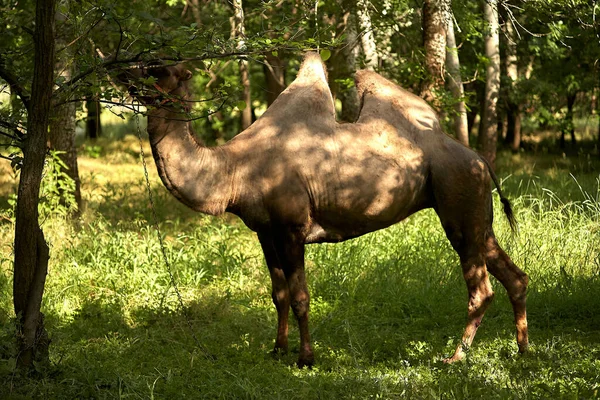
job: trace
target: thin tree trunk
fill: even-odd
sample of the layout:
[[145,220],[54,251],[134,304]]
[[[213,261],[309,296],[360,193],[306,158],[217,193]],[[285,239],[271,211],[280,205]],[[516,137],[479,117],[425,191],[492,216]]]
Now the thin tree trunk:
[[75,190],[74,194],[76,202],[77,208],[75,215],[76,217],[81,209],[82,204],[81,195],[81,183],[78,172],[77,151],[75,143],[76,113],[76,103],[67,103],[53,109],[53,116],[50,121],[50,128],[48,134],[48,141],[51,149],[62,152],[59,156],[68,169],[64,172],[75,182]]
[[505,61],[506,67],[506,72],[509,79],[509,83],[507,105],[507,114],[508,122],[506,138],[506,142],[514,153],[519,150],[521,139],[521,105],[516,103],[514,99],[515,83],[518,79],[517,54],[517,37],[516,32],[511,20],[509,19],[505,22],[506,40],[506,57]]
[[200,0],[189,0],[192,9],[192,13],[194,17],[194,21],[196,22],[196,28],[200,28],[202,26],[201,11],[201,7],[199,1]]
[[99,102],[94,100],[87,100],[86,103],[87,112],[86,127],[86,133],[87,137],[94,140],[98,138],[102,135],[101,114],[102,109]]
[[267,89],[267,103],[269,107],[286,87],[285,78],[285,72],[286,66],[282,59],[270,53],[266,55],[265,62],[263,66]]
[[565,142],[565,136],[568,132],[571,136],[571,143],[572,147],[575,147],[576,143],[574,123],[573,116],[573,108],[576,98],[576,93],[572,94],[567,94],[567,112],[565,116],[565,122],[563,128],[561,131],[560,148],[563,149],[566,147]]
[[446,67],[450,77],[448,81],[449,87],[452,94],[456,101],[454,105],[454,127],[456,138],[467,147],[469,144],[469,136],[466,105],[464,99],[464,89],[460,72],[460,65],[458,53],[458,49],[456,45],[452,15],[449,11],[446,16],[448,16],[446,28],[447,43],[446,58]]
[[427,101],[435,105],[436,99],[435,92],[442,88],[444,83],[444,69],[446,54],[446,27],[448,8],[447,0],[424,0],[423,5],[422,19],[424,46],[425,52],[425,65],[428,75],[421,87],[421,96]]
[[371,19],[368,8],[369,2],[365,0],[358,0],[356,7],[356,13],[359,31],[361,47],[365,60],[364,69],[373,70],[378,66],[379,61],[375,39],[374,37]]
[[339,25],[342,30],[336,34],[341,35],[346,34],[344,43],[333,55],[328,63],[329,81],[334,97],[340,100],[342,104],[342,110],[340,116],[341,121],[352,122],[357,121],[360,104],[355,86],[346,86],[340,83],[340,81],[354,78],[356,62],[357,43],[356,22],[355,17],[350,11],[346,11],[343,16],[343,21]]
[[[77,153],[75,143],[76,115],[77,105],[73,101],[53,108],[52,118],[50,120],[50,128],[48,134],[48,144],[51,149],[62,152],[59,156],[68,169],[64,172],[75,182],[75,197],[77,208],[75,216],[79,215],[81,208],[81,201],[80,180],[78,172]],[[74,67],[74,63],[70,50],[66,48],[67,40],[71,35],[63,29],[62,35],[57,35],[56,44],[59,47],[65,47],[61,55],[57,57],[55,71],[67,81],[71,78]],[[64,15],[58,11],[56,19],[57,22],[64,22]]]
[[487,32],[485,36],[485,54],[489,61],[486,70],[485,104],[482,121],[483,125],[482,134],[482,155],[489,161],[491,168],[495,167],[497,139],[497,107],[500,84],[500,66],[499,43],[499,30],[497,0],[484,0],[483,11],[484,9],[484,18],[487,23]]
[[44,317],[40,311],[48,264],[49,250],[38,220],[39,193],[46,150],[47,133],[52,96],[54,61],[54,34],[55,0],[37,0],[34,37],[34,70],[30,106],[28,110],[27,137],[24,150],[24,161],[19,183],[15,225],[13,299],[15,312],[19,319],[21,329],[18,365],[22,367],[32,367],[34,360],[48,361],[49,340],[44,327]]
[[[243,129],[248,128],[252,123],[252,115],[251,92],[250,83],[249,64],[247,60],[241,59],[239,63],[240,75],[241,82],[243,89],[243,100],[246,104],[246,107],[242,111],[241,124]],[[245,49],[245,37],[244,14],[242,4],[242,0],[233,0],[233,4],[234,14],[232,22],[233,28],[233,36],[238,39],[238,49],[242,50]]]

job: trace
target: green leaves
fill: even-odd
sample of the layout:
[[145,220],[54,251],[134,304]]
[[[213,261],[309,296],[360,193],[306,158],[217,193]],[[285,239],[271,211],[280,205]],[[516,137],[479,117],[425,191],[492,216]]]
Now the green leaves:
[[238,108],[238,110],[243,111],[247,106],[246,102],[242,100],[239,100],[239,101],[235,103],[236,108]]

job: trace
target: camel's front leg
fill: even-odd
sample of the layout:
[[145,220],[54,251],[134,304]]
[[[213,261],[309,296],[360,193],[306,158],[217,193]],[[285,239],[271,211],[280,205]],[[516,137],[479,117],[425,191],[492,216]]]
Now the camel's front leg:
[[314,362],[314,356],[310,340],[310,335],[308,325],[309,301],[310,300],[306,280],[304,268],[304,242],[300,236],[290,232],[285,232],[279,235],[274,235],[274,239],[275,247],[283,268],[289,289],[291,302],[291,306],[298,323],[300,335],[300,349],[298,363],[298,367],[312,366]]
[[287,352],[288,348],[288,320],[290,305],[290,293],[287,281],[278,256],[271,235],[260,234],[258,235],[270,274],[272,285],[272,299],[278,314],[278,322],[277,335],[274,350],[274,354],[283,354]]

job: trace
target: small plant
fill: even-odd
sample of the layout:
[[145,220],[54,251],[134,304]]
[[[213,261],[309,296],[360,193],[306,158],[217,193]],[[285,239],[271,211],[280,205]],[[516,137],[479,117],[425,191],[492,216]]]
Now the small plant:
[[40,192],[40,200],[38,208],[42,220],[52,217],[65,217],[76,210],[77,205],[75,197],[75,182],[66,172],[68,169],[67,165],[61,160],[60,155],[64,152],[54,151],[50,151],[46,161]]

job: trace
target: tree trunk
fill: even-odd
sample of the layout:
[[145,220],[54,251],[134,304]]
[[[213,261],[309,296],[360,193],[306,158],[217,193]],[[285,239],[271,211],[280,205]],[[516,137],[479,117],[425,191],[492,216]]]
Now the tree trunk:
[[102,135],[101,114],[101,107],[99,102],[94,100],[87,100],[86,103],[87,112],[86,127],[86,133],[87,137],[94,140],[98,138]]
[[[48,144],[50,148],[56,151],[63,152],[59,156],[68,169],[64,172],[75,182],[75,197],[77,208],[75,215],[76,217],[81,209],[81,193],[80,188],[81,184],[78,172],[77,153],[75,143],[76,115],[77,106],[75,102],[70,102],[53,108],[53,114],[50,120],[50,128],[48,134]],[[74,62],[70,51],[66,46],[71,35],[63,30],[62,35],[57,35],[56,44],[59,47],[65,47],[61,56],[57,57],[55,70],[58,75],[63,77],[67,81],[71,78],[74,67]],[[56,22],[64,21],[64,14],[57,13]]]
[[52,95],[54,60],[54,34],[55,0],[37,0],[34,37],[34,70],[30,106],[28,110],[27,137],[24,149],[24,161],[19,183],[16,216],[14,251],[14,263],[13,300],[15,312],[19,319],[21,332],[19,336],[21,349],[18,358],[18,365],[22,367],[32,367],[34,360],[48,361],[49,340],[44,327],[44,317],[40,311],[48,264],[49,250],[38,220],[39,193],[46,150],[47,133]]
[[466,146],[469,146],[469,135],[466,106],[464,99],[464,89],[460,72],[460,65],[458,53],[458,49],[456,45],[452,15],[448,11],[447,16],[446,33],[447,39],[446,62],[446,66],[449,76],[448,84],[451,92],[456,101],[454,105],[454,124],[455,135],[458,140]]
[[566,147],[565,142],[565,136],[568,132],[571,136],[571,144],[574,149],[576,143],[574,123],[573,116],[573,108],[576,98],[576,93],[572,94],[567,94],[567,112],[565,116],[565,121],[561,130],[560,148],[563,149]]
[[342,121],[351,122],[355,122],[358,118],[360,103],[355,85],[346,86],[343,82],[349,80],[353,80],[355,72],[357,43],[356,24],[355,16],[347,10],[342,17],[342,23],[338,25],[342,31],[335,33],[340,36],[344,34],[346,35],[344,43],[340,48],[336,50],[328,63],[329,81],[334,98],[339,99],[342,104],[342,110],[339,117]]
[[517,54],[517,44],[516,46],[517,37],[516,32],[511,20],[509,18],[505,24],[506,50],[506,57],[505,61],[507,74],[509,82],[507,104],[507,116],[508,122],[506,138],[506,142],[510,147],[513,152],[517,152],[520,148],[521,136],[521,105],[514,101],[515,83],[518,79]]
[[263,66],[267,89],[267,103],[269,107],[272,104],[282,91],[286,89],[285,76],[285,72],[286,68],[285,64],[281,58],[270,53],[266,55],[265,62]]
[[422,84],[421,91],[421,96],[428,102],[436,105],[436,96],[435,92],[441,89],[444,83],[444,69],[446,54],[446,26],[448,10],[448,0],[424,0],[423,5],[422,18],[423,34],[425,54],[425,65],[428,75]]
[[[251,92],[250,83],[249,64],[246,59],[241,59],[239,63],[240,75],[241,82],[243,89],[243,93],[242,100],[246,103],[246,107],[242,111],[241,121],[242,129],[248,128],[252,123],[252,115]],[[244,14],[242,4],[242,0],[233,0],[232,5],[233,5],[234,15],[232,21],[233,30],[232,31],[234,37],[238,39],[238,50],[245,50],[245,37]]]
[[369,70],[373,70],[378,66],[379,62],[378,54],[372,26],[371,19],[368,8],[370,2],[363,0],[358,0],[356,7],[356,14],[360,31],[359,33],[362,52],[365,60],[363,68]]
[[487,23],[487,32],[485,36],[485,53],[488,60],[488,65],[486,71],[485,105],[483,111],[482,123],[483,125],[481,132],[482,135],[481,148],[482,155],[487,159],[491,167],[495,168],[497,137],[497,106],[500,84],[500,66],[499,43],[499,30],[497,0],[484,0],[483,11],[484,9],[484,18]]
[[190,0],[190,4],[192,9],[192,13],[194,17],[194,20],[196,24],[196,28],[198,29],[203,26],[202,25],[201,12],[201,7],[199,1],[200,0]]
[[75,142],[76,114],[76,103],[66,103],[53,109],[53,116],[50,121],[50,128],[48,134],[48,144],[51,149],[62,152],[59,156],[68,169],[64,172],[75,182],[75,190],[74,194],[77,207],[75,214],[76,217],[81,210],[82,203],[81,196],[81,183],[78,171],[77,152]]

